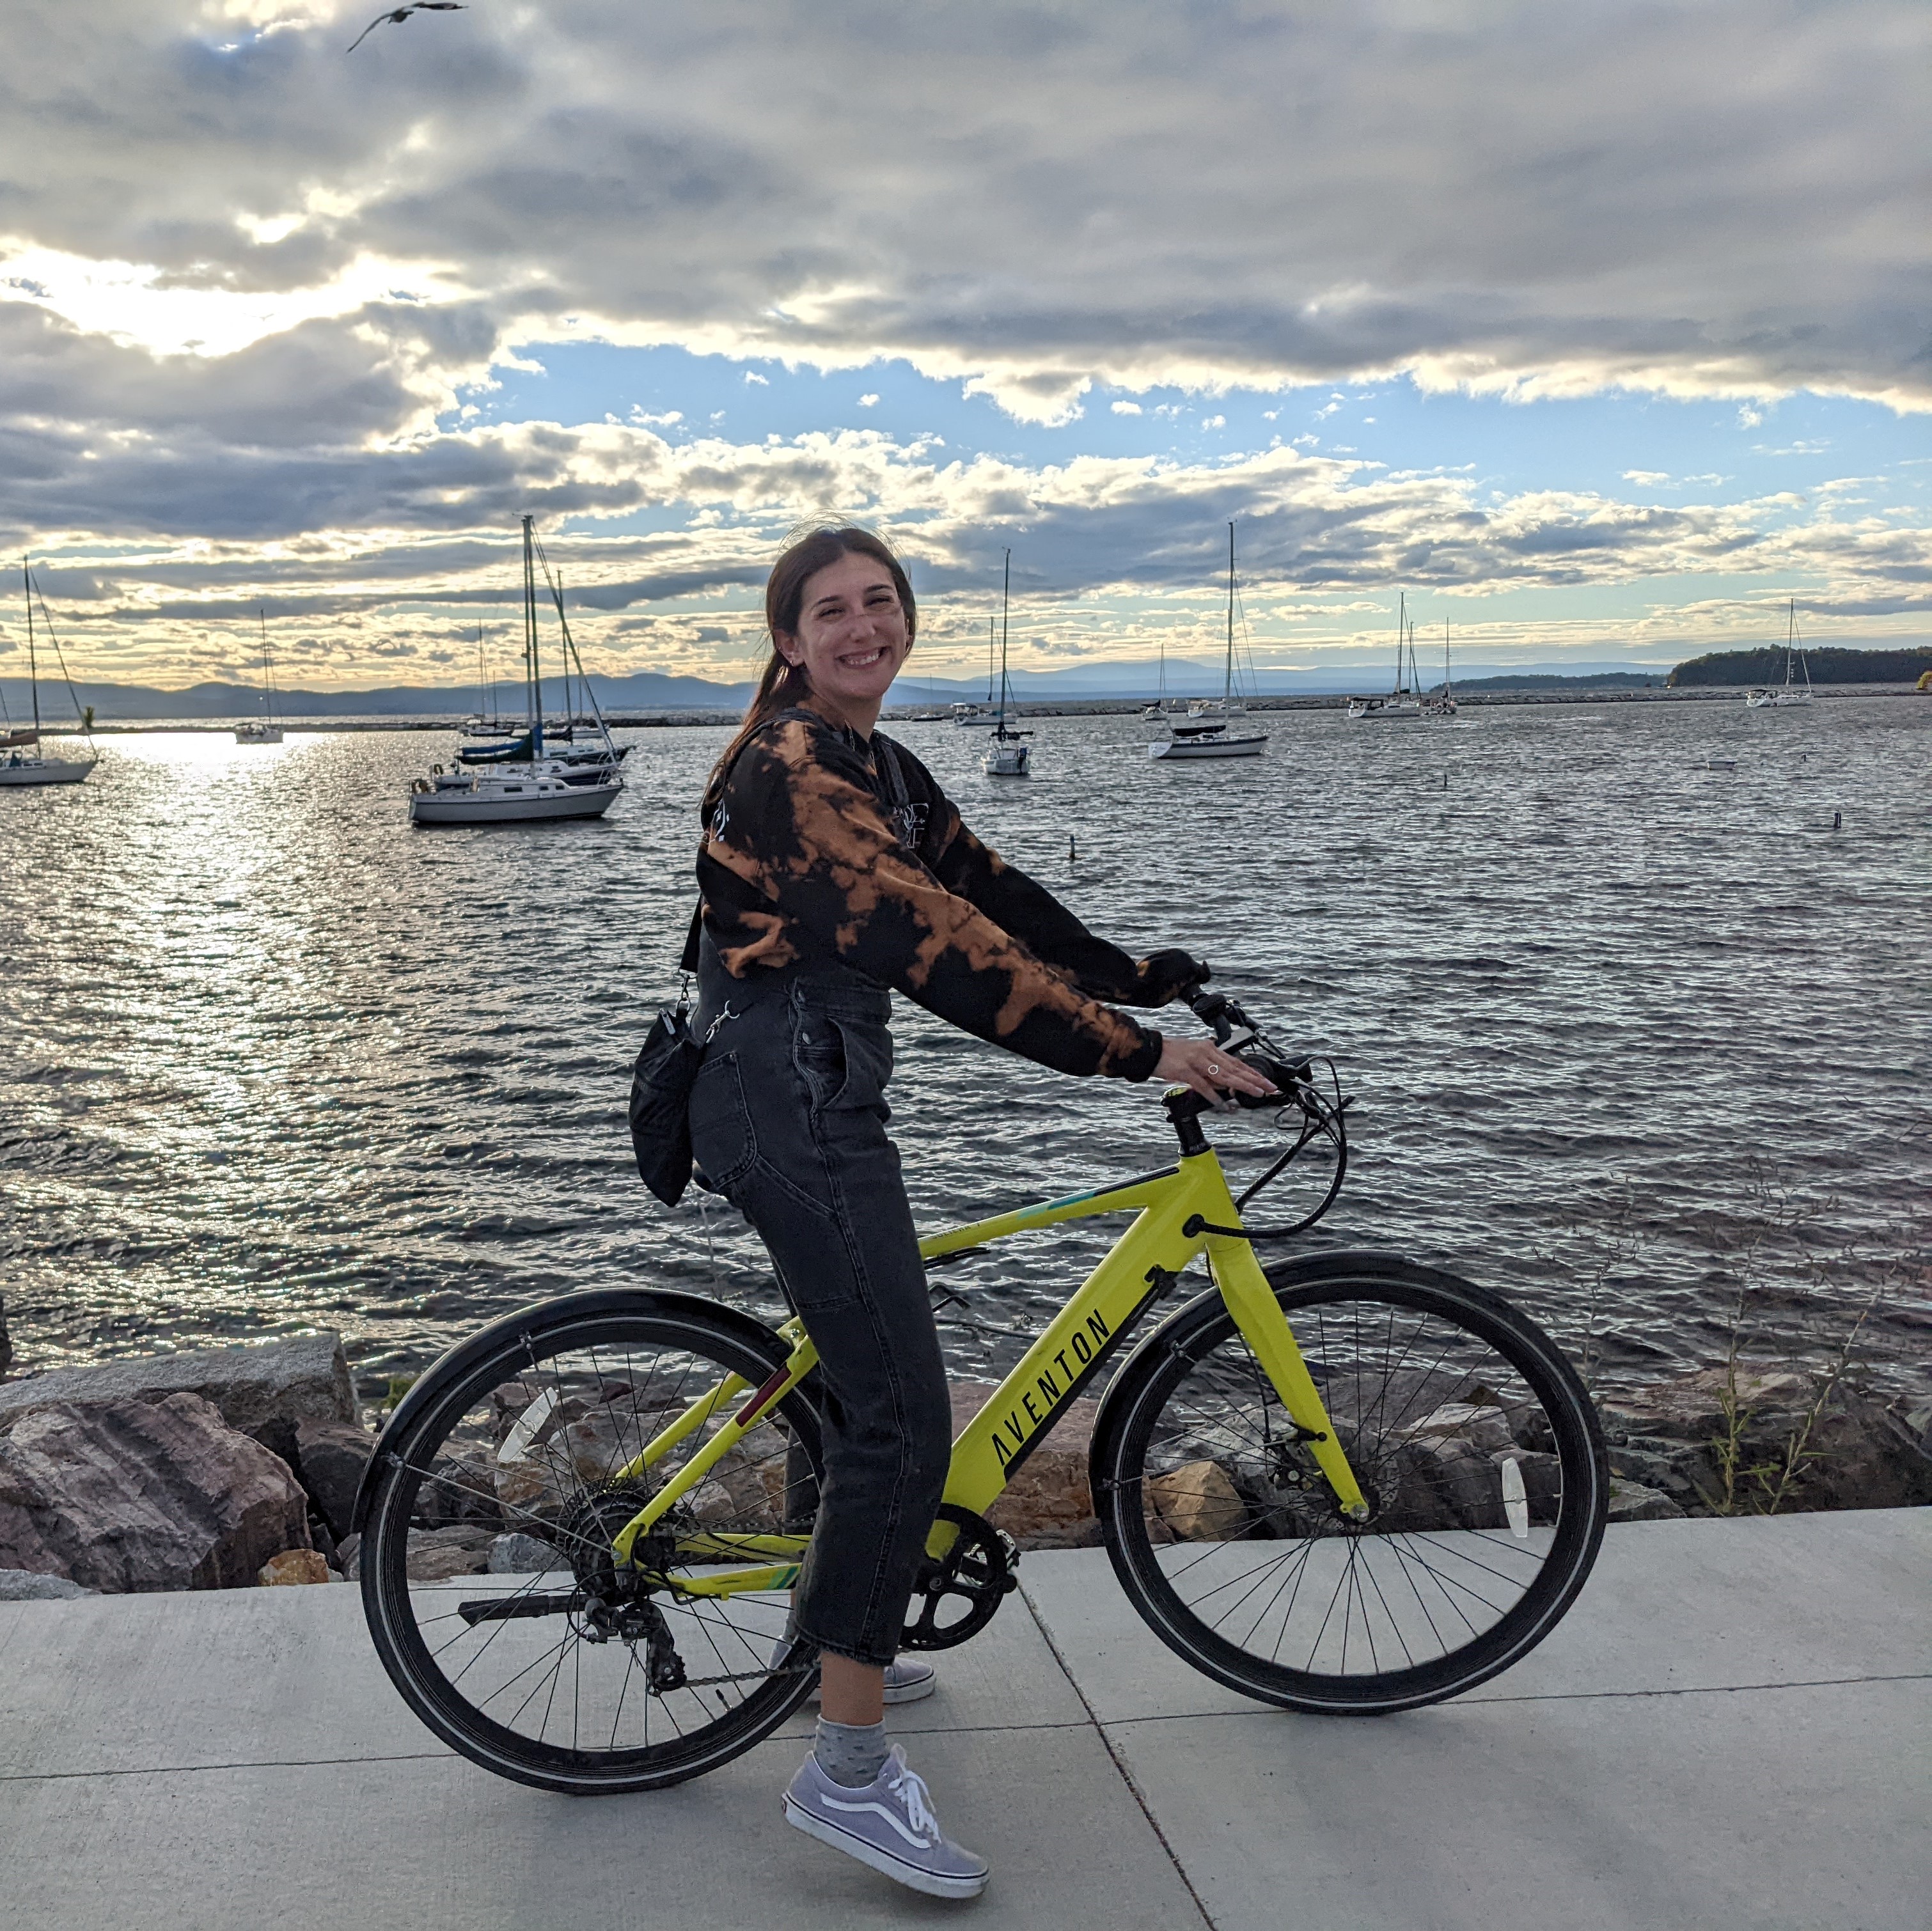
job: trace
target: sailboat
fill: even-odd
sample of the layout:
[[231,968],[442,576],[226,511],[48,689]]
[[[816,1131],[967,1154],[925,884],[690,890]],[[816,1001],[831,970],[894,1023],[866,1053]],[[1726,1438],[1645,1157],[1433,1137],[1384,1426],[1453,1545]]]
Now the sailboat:
[[[1419,679],[1413,676],[1414,653],[1412,630],[1406,616],[1406,592],[1400,597],[1394,687],[1388,695],[1351,697],[1345,713],[1350,721],[1415,721],[1424,717],[1424,709],[1418,688]],[[1410,661],[1411,683],[1404,682],[1404,651],[1406,645]]]
[[1148,744],[1150,758],[1166,760],[1261,756],[1268,741],[1266,733],[1230,729],[1232,721],[1245,716],[1245,706],[1235,693],[1233,674],[1235,603],[1235,526],[1230,521],[1224,692],[1220,699],[1190,701],[1186,717],[1171,721],[1168,737]]
[[[623,751],[614,745],[570,634],[560,587],[554,579],[534,535],[533,517],[523,517],[526,716],[524,736],[509,745],[460,753],[458,766],[413,781],[410,799],[412,822],[426,824],[479,824],[601,817],[624,787],[620,767]],[[590,711],[594,740],[579,746],[572,733],[569,751],[558,755],[546,748],[539,653],[536,583],[539,563],[559,617],[564,664],[573,664]]]
[[14,729],[8,718],[0,726],[0,787],[22,787],[83,782],[97,762],[91,738],[92,709],[82,707],[74,690],[43,597],[39,600],[42,625],[52,646],[83,733],[88,736],[88,754],[83,759],[48,757],[38,751],[42,735],[38,676],[38,639],[34,622],[34,602],[38,594],[26,559],[22,560],[22,577],[27,607],[28,667],[32,714],[32,727]]
[[1141,715],[1144,721],[1156,721],[1163,720],[1169,713],[1165,675],[1166,639],[1164,632],[1160,642],[1159,668],[1159,686],[1156,700],[1146,706]]
[[[1444,617],[1444,675],[1441,694],[1435,696],[1424,696],[1420,700],[1425,717],[1432,720],[1453,718],[1457,712],[1450,676],[1449,621]],[[1412,633],[1411,661],[1413,670],[1414,655]]]
[[994,703],[995,693],[994,659],[999,633],[994,620],[989,617],[988,694],[985,706],[961,701],[950,706],[950,715],[955,726],[968,728],[992,728],[998,723]]
[[284,741],[283,729],[273,721],[272,687],[269,651],[266,631],[266,608],[260,611],[263,715],[260,719],[248,721],[236,727],[233,735],[238,744],[279,744]]
[[[1808,704],[1811,701],[1812,691],[1808,669],[1796,625],[1795,599],[1790,600],[1788,610],[1787,639],[1784,679],[1782,686],[1756,688],[1748,691],[1745,701],[1748,708],[1783,708]],[[1793,682],[1794,658],[1802,670],[1804,680],[1802,687]]]
[[982,770],[989,776],[1018,777],[1028,775],[1030,747],[1025,740],[1033,734],[1008,727],[1006,720],[1010,691],[1007,670],[1007,630],[1010,583],[1010,549],[1006,552],[999,637],[999,673],[998,703],[992,739],[982,760]]

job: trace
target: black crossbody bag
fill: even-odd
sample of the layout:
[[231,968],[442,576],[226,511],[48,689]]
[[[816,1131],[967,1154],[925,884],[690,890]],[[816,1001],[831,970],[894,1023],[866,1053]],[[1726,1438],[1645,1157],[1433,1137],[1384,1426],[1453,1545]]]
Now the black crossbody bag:
[[628,1104],[628,1120],[634,1153],[640,1175],[652,1194],[668,1207],[677,1204],[690,1181],[693,1162],[688,1102],[704,1051],[690,1026],[689,976],[696,970],[701,908],[694,910],[680,967],[687,977],[675,1006],[661,1009],[634,1063]]

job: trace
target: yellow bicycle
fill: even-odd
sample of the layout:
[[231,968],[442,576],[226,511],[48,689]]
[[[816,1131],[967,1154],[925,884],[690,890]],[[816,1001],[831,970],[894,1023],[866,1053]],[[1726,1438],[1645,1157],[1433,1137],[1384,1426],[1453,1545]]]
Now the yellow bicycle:
[[[1603,1438],[1588,1395],[1552,1340],[1500,1296],[1443,1272],[1381,1253],[1326,1250],[1264,1268],[1255,1244],[1306,1232],[1334,1201],[1347,1169],[1346,1102],[1308,1060],[1290,1060],[1225,996],[1198,991],[1190,1002],[1224,1045],[1270,1075],[1290,1143],[1238,1201],[1202,1128],[1208,1105],[1184,1087],[1164,1096],[1180,1157],[1156,1173],[963,1225],[921,1242],[930,1269],[1006,1237],[1105,1213],[1133,1216],[1119,1240],[960,1435],[904,1631],[907,1648],[941,1649],[977,1634],[1016,1585],[1016,1549],[985,1513],[1064,1410],[1203,1256],[1210,1282],[1151,1330],[1111,1377],[1093,1439],[1090,1485],[1120,1586],[1163,1642],[1222,1684],[1274,1705],[1348,1715],[1390,1712],[1449,1698],[1509,1667],[1550,1632],[1582,1587],[1601,1540],[1609,1486]],[[820,1465],[812,1343],[796,1319],[773,1329],[723,1303],[640,1288],[573,1294],[500,1319],[452,1350],[409,1390],[385,1429],[357,1505],[362,1591],[372,1638],[397,1688],[432,1732],[484,1767],[518,1781],[578,1795],[652,1789],[704,1773],[752,1747],[787,1719],[812,1690],[816,1660],[784,1636],[789,1591],[809,1537]],[[1325,1160],[1312,1209],[1286,1228],[1248,1227],[1240,1210],[1304,1153]],[[490,1530],[492,1573],[464,1572]]]

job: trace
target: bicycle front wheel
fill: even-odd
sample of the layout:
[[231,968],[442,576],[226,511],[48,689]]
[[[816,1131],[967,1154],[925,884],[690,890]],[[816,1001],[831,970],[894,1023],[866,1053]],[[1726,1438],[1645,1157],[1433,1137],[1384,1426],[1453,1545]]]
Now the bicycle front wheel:
[[598,1312],[514,1336],[431,1399],[384,1459],[358,1558],[365,1612],[381,1660],[406,1700],[435,1733],[484,1768],[524,1783],[578,1795],[652,1789],[712,1769],[769,1735],[805,1698],[815,1676],[809,1656],[780,1653],[796,1560],[815,1510],[820,1464],[816,1412],[795,1390],[671,1507],[628,1566],[614,1561],[613,1540],[784,1360],[784,1345],[701,1306],[671,1312]]
[[1270,1277],[1371,1511],[1366,1522],[1347,1518],[1217,1294],[1200,1297],[1148,1339],[1110,1392],[1094,1471],[1107,1546],[1122,1585],[1156,1633],[1190,1663],[1233,1690],[1282,1707],[1341,1714],[1379,1714],[1443,1700],[1486,1680],[1521,1657],[1554,1627],[1580,1589],[1598,1550],[1607,1507],[1608,1474],[1600,1429],[1586,1390],[1548,1336],[1499,1297],[1448,1275],[1392,1259],[1338,1256],[1326,1267],[1272,1269]]

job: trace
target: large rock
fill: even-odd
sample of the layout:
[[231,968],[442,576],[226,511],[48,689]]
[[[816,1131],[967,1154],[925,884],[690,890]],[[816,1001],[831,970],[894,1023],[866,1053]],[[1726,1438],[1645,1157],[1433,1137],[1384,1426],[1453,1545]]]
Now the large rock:
[[0,1567],[0,1603],[74,1599],[92,1596],[100,1593],[86,1588],[63,1577],[39,1572]]
[[4,1298],[0,1298],[0,1376],[4,1376],[8,1372],[14,1357],[14,1350],[8,1325]]
[[488,1571],[490,1548],[498,1538],[493,1531],[466,1524],[442,1528],[409,1531],[406,1564],[407,1578],[414,1582],[435,1582]]
[[[1080,1398],[1064,1405],[1048,1435],[1038,1443],[988,1513],[988,1520],[1016,1539],[1022,1548],[1061,1548],[1097,1546],[1102,1540],[1087,1470],[1099,1404]],[[955,1438],[994,1393],[995,1384],[961,1381],[951,1387]]]
[[1686,1514],[1685,1510],[1664,1493],[1639,1483],[1612,1477],[1606,1518],[1611,1523],[1631,1522],[1682,1518]]
[[[1627,1434],[1702,1444],[1724,1426],[1727,1371],[1714,1367],[1646,1385],[1620,1389],[1605,1394],[1599,1402],[1604,1422],[1614,1437]],[[1736,1397],[1742,1408],[1754,1411],[1796,1406],[1810,1396],[1810,1384],[1806,1376],[1772,1363],[1739,1363],[1736,1375]]]
[[292,1465],[298,1459],[295,1431],[302,1421],[356,1423],[358,1418],[357,1400],[338,1335],[326,1332],[244,1346],[191,1351],[57,1370],[0,1385],[0,1429],[14,1417],[56,1404],[154,1401],[176,1393],[191,1393],[214,1405],[230,1427],[254,1438]]
[[304,1420],[296,1423],[296,1472],[316,1510],[338,1543],[348,1535],[356,1492],[374,1449],[375,1438],[363,1429],[346,1422]]
[[325,1559],[319,1552],[311,1549],[291,1549],[272,1557],[260,1570],[256,1578],[259,1586],[274,1587],[328,1584],[334,1579]]
[[1932,1502],[1932,1448],[1925,1426],[1932,1414],[1901,1400],[1887,1403],[1842,1381],[1815,1411],[1819,1384],[1810,1376],[1766,1362],[1740,1363],[1735,1378],[1735,1476],[1730,1495],[1724,1496],[1720,1473],[1721,1450],[1732,1432],[1725,1369],[1713,1369],[1606,1395],[1602,1403],[1614,1474],[1663,1492],[1684,1508],[1700,1513],[1724,1507],[1738,1513],[1911,1506]]
[[309,1544],[307,1498],[286,1463],[255,1441],[227,1426],[214,1406],[191,1393],[175,1393],[154,1402],[68,1402],[37,1408],[0,1426],[0,1564],[58,1575],[104,1592],[136,1592],[249,1586],[271,1555]]
[[1248,1510],[1230,1477],[1215,1461],[1203,1459],[1186,1464],[1169,1472],[1148,1477],[1144,1486],[1162,1519],[1176,1538],[1184,1540],[1222,1540],[1235,1535],[1248,1524]]

